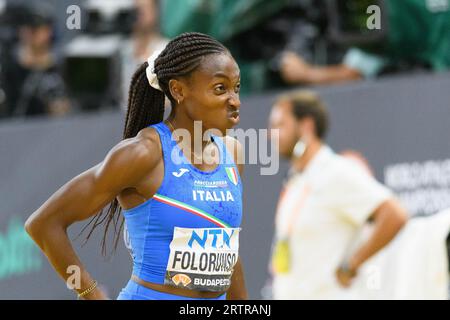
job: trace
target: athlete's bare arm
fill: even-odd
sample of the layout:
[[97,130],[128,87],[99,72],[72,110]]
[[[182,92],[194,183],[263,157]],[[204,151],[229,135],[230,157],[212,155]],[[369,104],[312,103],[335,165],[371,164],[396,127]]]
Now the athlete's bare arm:
[[[127,139],[119,143],[110,151],[102,162],[77,176],[63,186],[57,191],[38,209],[28,218],[25,224],[25,229],[42,250],[59,275],[65,280],[72,274],[67,274],[67,268],[72,265],[79,266],[81,273],[81,288],[76,288],[79,293],[89,287],[93,279],[84,267],[75,252],[67,235],[67,228],[75,222],[81,221],[93,216],[109,203],[123,190],[127,188],[134,188],[143,178],[150,176],[161,157],[161,147],[156,134],[149,134],[148,129],[144,135],[142,130],[135,138]],[[85,296],[85,299],[106,299],[105,294],[98,288]]]
[[[244,279],[244,272],[242,264],[240,257],[235,266],[233,274],[231,280],[231,285],[227,293],[227,300],[236,300],[247,299],[248,295]],[[240,142],[233,138],[226,136],[224,140],[227,148],[233,156],[235,162],[238,168],[239,174],[242,179],[244,167],[244,154],[243,148]]]

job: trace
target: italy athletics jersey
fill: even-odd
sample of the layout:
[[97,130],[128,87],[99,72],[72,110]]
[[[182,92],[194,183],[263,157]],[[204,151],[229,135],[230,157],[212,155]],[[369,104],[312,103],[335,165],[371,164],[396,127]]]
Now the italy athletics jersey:
[[213,136],[212,139],[219,149],[220,163],[213,171],[204,172],[189,163],[172,137],[170,129],[162,122],[151,126],[157,131],[161,141],[164,163],[164,178],[160,187],[152,198],[133,208],[123,211],[125,219],[125,242],[133,258],[133,274],[145,281],[160,284],[165,284],[200,291],[224,291],[228,289],[234,266],[238,258],[239,234],[242,217],[242,186],[237,168],[221,137]]

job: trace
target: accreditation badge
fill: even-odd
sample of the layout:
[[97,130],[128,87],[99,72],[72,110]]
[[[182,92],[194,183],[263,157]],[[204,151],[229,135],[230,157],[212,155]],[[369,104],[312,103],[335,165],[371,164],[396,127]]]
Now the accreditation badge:
[[280,274],[284,274],[289,272],[291,267],[291,256],[289,243],[289,239],[280,239],[276,241],[272,258],[272,265],[275,273]]
[[231,284],[231,277],[238,258],[240,228],[183,228],[175,227],[173,239],[170,245],[170,253],[165,276],[164,284],[199,291],[207,291],[220,292],[228,290]]

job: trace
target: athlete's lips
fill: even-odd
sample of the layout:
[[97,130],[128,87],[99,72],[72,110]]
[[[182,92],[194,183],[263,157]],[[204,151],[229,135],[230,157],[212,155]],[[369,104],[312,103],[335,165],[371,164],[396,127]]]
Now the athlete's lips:
[[237,109],[236,111],[231,111],[228,113],[229,117],[238,117],[240,113]]
[[229,111],[228,114],[228,118],[235,123],[238,123],[239,122],[240,114],[239,110],[235,110],[233,111]]

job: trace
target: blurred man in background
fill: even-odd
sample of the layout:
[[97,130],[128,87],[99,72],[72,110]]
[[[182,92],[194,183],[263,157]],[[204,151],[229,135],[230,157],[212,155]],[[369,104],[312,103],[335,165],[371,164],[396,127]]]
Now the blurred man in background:
[[43,3],[37,5],[31,4],[23,7],[23,23],[18,30],[18,36],[19,42],[10,55],[9,61],[3,61],[2,70],[2,83],[6,98],[6,116],[14,116],[19,117],[39,115],[60,116],[68,114],[71,110],[70,102],[67,97],[65,85],[59,69],[58,59],[53,49],[53,18],[50,8]]
[[[324,142],[328,127],[328,117],[326,109],[317,95],[308,91],[300,91],[280,98],[273,108],[270,117],[270,129],[279,129],[279,153],[291,161],[291,168],[280,198],[275,219],[275,241],[272,258],[273,280],[273,298],[278,299],[334,299],[359,298],[352,295],[352,291],[343,289],[350,286],[364,262],[385,246],[392,240],[407,221],[407,214],[388,189],[379,183],[360,165],[333,152]],[[356,249],[352,248],[361,228],[370,218],[374,226],[373,231],[368,240]]]

